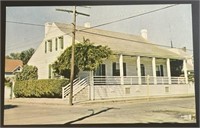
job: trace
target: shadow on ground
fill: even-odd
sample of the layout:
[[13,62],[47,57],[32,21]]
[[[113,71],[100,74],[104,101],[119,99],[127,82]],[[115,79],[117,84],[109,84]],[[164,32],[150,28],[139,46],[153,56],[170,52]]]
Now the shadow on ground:
[[4,109],[10,109],[18,107],[17,105],[12,105],[8,104],[10,105],[4,105]]
[[93,109],[89,109],[88,111],[92,111],[92,114],[85,116],[82,117],[72,121],[65,123],[65,125],[67,125],[80,121],[93,116],[97,115],[101,113],[106,112],[112,109],[120,109],[118,108],[110,107],[112,108],[107,108],[95,113],[94,114],[94,110]]

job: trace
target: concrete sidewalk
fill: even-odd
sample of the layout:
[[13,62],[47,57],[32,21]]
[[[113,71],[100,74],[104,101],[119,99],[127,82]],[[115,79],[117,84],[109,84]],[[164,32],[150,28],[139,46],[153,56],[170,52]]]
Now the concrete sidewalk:
[[[180,98],[194,97],[194,95],[183,95],[177,96],[178,95],[174,96],[159,96],[149,97],[133,97],[119,98],[111,99],[95,100],[91,101],[93,100],[74,102],[74,105],[85,104],[95,104],[102,103],[123,102],[133,102],[137,101],[138,102],[140,101],[155,100],[167,99]],[[58,105],[68,105],[69,103],[68,99],[64,99],[64,100],[60,98],[15,98],[13,99],[5,99],[5,104],[12,103],[26,103],[35,104]]]

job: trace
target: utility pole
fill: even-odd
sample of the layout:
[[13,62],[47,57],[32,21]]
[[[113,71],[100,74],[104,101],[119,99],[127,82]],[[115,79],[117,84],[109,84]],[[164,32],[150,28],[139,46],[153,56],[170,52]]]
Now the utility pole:
[[63,12],[73,13],[73,21],[72,26],[73,24],[73,28],[72,35],[73,33],[72,42],[72,46],[71,61],[71,66],[70,81],[70,86],[69,101],[69,105],[73,105],[73,88],[74,72],[74,62],[75,54],[74,56],[75,46],[75,41],[76,25],[76,14],[78,14],[86,16],[91,16],[89,15],[84,13],[78,12],[76,11],[76,7],[75,5],[73,11],[64,9],[55,9],[58,11],[65,11]]
[[73,30],[72,34],[73,32],[72,42],[72,46],[71,61],[71,67],[70,82],[71,82],[70,85],[70,90],[69,101],[69,105],[73,105],[73,87],[74,73],[74,53],[75,47],[74,49],[75,45],[74,47],[75,43],[75,33],[76,29],[75,31],[76,27],[76,6],[74,6],[73,15]]

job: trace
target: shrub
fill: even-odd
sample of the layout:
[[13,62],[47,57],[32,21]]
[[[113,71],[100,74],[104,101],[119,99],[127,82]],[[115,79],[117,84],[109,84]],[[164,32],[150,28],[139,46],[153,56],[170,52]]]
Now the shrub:
[[16,79],[17,81],[30,80],[34,80],[38,79],[38,75],[37,71],[38,71],[37,67],[29,65],[24,65],[22,71],[23,72],[20,72],[16,73]]
[[62,96],[62,87],[66,86],[69,82],[69,80],[67,79],[48,79],[44,80],[30,80],[20,81],[16,81],[14,89],[14,93],[16,97],[27,97],[32,98],[36,97],[41,98],[61,98]]

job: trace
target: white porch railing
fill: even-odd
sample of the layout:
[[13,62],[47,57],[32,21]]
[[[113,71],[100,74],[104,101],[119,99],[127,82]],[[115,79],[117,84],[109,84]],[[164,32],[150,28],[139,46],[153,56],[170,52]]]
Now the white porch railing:
[[[88,85],[88,77],[85,78],[80,80],[79,78],[73,80],[73,97],[75,95]],[[66,98],[68,96],[70,92],[70,83],[64,87],[62,87],[62,99]]]
[[[147,77],[148,76],[142,76],[141,79],[141,85],[147,85],[147,84],[151,85],[160,84],[158,85],[163,84],[163,85],[165,84],[169,84],[169,81],[171,81],[171,84],[184,84],[186,83],[185,78],[186,77],[170,77],[172,78],[166,77],[155,77],[151,76]],[[119,85],[121,84],[121,80],[122,80],[120,76],[94,76],[94,85]],[[138,85],[139,83],[139,77],[137,76],[125,76],[124,75],[123,80],[124,85]]]

